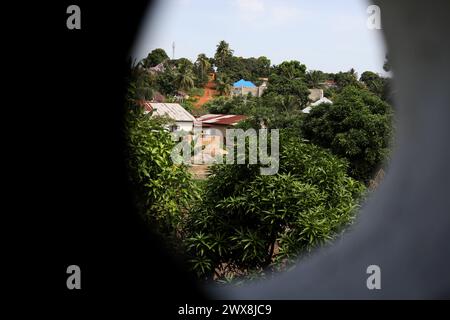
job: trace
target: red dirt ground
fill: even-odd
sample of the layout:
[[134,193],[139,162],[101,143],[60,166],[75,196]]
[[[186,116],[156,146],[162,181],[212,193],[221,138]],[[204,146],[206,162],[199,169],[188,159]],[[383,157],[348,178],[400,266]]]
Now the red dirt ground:
[[218,94],[217,93],[215,89],[216,85],[214,81],[210,81],[205,85],[204,89],[204,93],[203,96],[199,97],[198,101],[193,105],[197,108],[199,108],[208,101],[212,99],[214,95]]

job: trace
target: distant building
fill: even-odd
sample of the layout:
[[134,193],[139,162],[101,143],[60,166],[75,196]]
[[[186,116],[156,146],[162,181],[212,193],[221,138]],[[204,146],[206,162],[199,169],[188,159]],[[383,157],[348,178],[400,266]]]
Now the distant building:
[[311,103],[315,102],[320,99],[323,98],[323,89],[309,89],[308,88],[309,92],[308,98]]
[[331,100],[323,96],[323,90],[321,89],[309,89],[310,93],[308,97],[310,101],[311,101],[307,107],[302,110],[303,113],[310,113],[312,107],[322,104],[323,103],[330,104],[334,103]]
[[333,102],[329,99],[325,97],[323,97],[321,98],[315,102],[310,104],[311,107],[316,106],[324,103],[328,104],[332,104]]
[[234,83],[233,86],[232,93],[231,91],[232,96],[244,96],[248,94],[252,94],[251,95],[259,98],[267,87],[267,78],[260,78],[263,82],[260,86],[256,86],[253,82],[242,79]]
[[195,126],[201,126],[204,136],[210,136],[221,135],[226,138],[226,129],[232,128],[239,122],[247,118],[247,116],[243,115],[237,115],[215,114],[207,114],[196,118]]
[[180,102],[185,102],[183,101],[189,98],[189,96],[186,92],[179,90],[179,92],[178,90],[174,96],[175,101]]
[[164,62],[162,62],[157,65],[153,67],[151,67],[148,69],[150,73],[154,74],[164,72],[165,70]]
[[259,79],[261,82],[260,87],[259,85],[258,90],[259,88],[258,93],[259,98],[267,88],[268,86],[268,78],[259,78]]
[[325,88],[336,88],[337,86],[336,82],[333,80],[326,80],[323,82],[319,84]]
[[189,132],[193,130],[195,119],[191,114],[178,103],[154,103],[146,101],[142,102],[146,113],[153,111],[152,116],[167,116],[175,122],[166,128],[172,132],[177,131],[184,131]]
[[152,102],[161,103],[165,101],[165,97],[160,92],[156,91],[153,95],[153,97],[151,101]]

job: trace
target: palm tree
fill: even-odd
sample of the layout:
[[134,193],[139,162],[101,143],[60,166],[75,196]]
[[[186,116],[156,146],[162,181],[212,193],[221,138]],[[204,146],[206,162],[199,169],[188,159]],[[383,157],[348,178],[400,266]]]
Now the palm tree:
[[217,85],[216,88],[220,95],[229,95],[231,92],[232,87],[230,83],[231,83],[231,81],[226,75],[222,75],[217,81]]
[[207,82],[208,78],[208,72],[211,66],[209,59],[205,54],[201,53],[202,54],[199,54],[195,63],[199,71],[197,75],[198,79],[202,82],[204,81]]
[[216,61],[217,66],[223,66],[223,65],[227,58],[231,57],[233,54],[233,49],[232,51],[229,47],[229,44],[223,40],[219,42],[219,44],[217,46],[216,52],[214,57]]
[[209,58],[204,54],[202,53],[198,55],[196,62],[198,66],[199,66],[202,71],[202,73],[206,72],[210,69],[211,65],[210,66]]
[[355,69],[353,68],[352,68],[347,72],[352,76],[357,80],[358,79],[358,75]]
[[323,75],[321,71],[313,70],[309,71],[308,71],[306,75],[306,79],[309,87],[314,88],[318,88],[322,85],[319,84],[321,83],[323,79]]
[[185,90],[185,91],[193,88],[194,86],[194,75],[191,69],[187,68],[183,68],[178,74],[177,80],[178,84],[178,88],[181,90]]

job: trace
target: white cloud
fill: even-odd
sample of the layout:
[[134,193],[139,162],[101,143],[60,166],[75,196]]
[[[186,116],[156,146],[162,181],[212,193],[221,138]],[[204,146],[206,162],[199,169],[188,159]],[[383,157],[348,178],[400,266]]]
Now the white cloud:
[[265,5],[263,1],[261,0],[237,0],[236,2],[238,9],[240,18],[245,21],[248,22],[255,21],[263,15],[265,11]]
[[235,0],[235,6],[238,12],[239,18],[249,26],[256,28],[259,28],[265,26],[285,26],[298,21],[305,16],[305,13],[299,10],[296,3],[283,1],[251,0]]
[[274,4],[270,10],[271,16],[271,21],[277,24],[286,24],[291,22],[296,21],[301,18],[301,13],[299,9],[295,7],[284,4]]
[[237,4],[240,10],[255,13],[261,13],[265,10],[265,6],[262,0],[237,0]]

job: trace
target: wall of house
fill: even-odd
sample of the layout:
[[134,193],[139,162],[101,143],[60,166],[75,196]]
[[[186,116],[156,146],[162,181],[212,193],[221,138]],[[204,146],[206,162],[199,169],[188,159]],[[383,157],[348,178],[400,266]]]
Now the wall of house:
[[178,127],[178,131],[185,130],[183,131],[189,132],[193,130],[193,122],[184,122],[186,121],[180,122],[182,121],[177,121],[176,123]]
[[257,88],[258,90],[258,95],[256,96],[261,97],[263,93],[267,88],[267,85],[262,85]]
[[222,135],[225,139],[226,135],[226,132],[227,126],[221,125],[215,125],[207,128],[203,128],[203,132],[205,135],[206,136],[217,136]]
[[232,93],[234,95],[244,95],[242,96],[249,94],[249,93],[254,96],[258,96],[258,87],[251,88],[241,87],[243,88],[237,87],[239,88],[233,88]]
[[265,89],[266,91],[267,87],[266,85],[262,85],[262,86],[252,88],[248,88],[242,87],[244,88],[237,87],[239,88],[233,88],[232,93],[232,95],[241,95],[243,96],[248,94],[249,93],[253,96],[261,97]]

